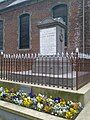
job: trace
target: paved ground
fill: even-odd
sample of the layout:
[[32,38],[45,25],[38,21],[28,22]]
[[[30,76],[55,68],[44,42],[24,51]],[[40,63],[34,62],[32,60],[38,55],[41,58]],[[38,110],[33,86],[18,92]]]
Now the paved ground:
[[90,101],[89,101],[84,108],[79,115],[75,120],[90,120]]

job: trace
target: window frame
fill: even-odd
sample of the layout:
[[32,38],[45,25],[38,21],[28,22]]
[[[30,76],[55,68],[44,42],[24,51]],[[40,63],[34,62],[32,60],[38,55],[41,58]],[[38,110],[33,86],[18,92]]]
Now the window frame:
[[[29,13],[24,13],[20,15],[19,15],[18,19],[19,19],[19,23],[18,27],[19,25],[18,30],[18,34],[19,32],[18,39],[18,49],[21,50],[29,50],[31,47],[31,31],[30,33],[31,29],[31,20],[30,22],[31,17]],[[28,41],[29,43],[28,42],[29,47],[27,48],[21,48],[20,45],[20,41],[21,43],[20,38],[20,34],[21,36],[20,30],[21,32],[20,25],[20,20],[22,19],[20,19],[22,16],[26,16],[27,14],[29,17],[29,21],[28,28],[29,28],[28,32],[29,36],[28,35],[29,39]]]
[[[54,17],[53,12],[54,9],[57,8],[61,7],[64,6],[62,7],[66,6],[67,11],[66,9],[67,12],[66,15],[67,13],[67,19],[66,26],[68,22],[68,5],[64,3],[60,3],[62,4],[58,4],[52,7],[52,14],[53,18],[57,18],[59,17]],[[64,22],[65,22],[65,21],[64,20]]]

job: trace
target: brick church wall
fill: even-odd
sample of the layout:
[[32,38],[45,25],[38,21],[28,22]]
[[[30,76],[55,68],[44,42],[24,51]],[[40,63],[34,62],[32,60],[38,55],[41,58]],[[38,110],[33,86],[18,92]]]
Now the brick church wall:
[[[4,52],[8,53],[29,52],[34,52],[38,53],[40,50],[40,49],[39,30],[37,26],[39,22],[46,18],[52,17],[52,13],[51,9],[56,5],[63,3],[67,4],[68,6],[68,50],[71,51],[75,51],[76,47],[80,47],[78,48],[82,51],[82,15],[82,0],[46,0],[38,3],[18,7],[17,6],[0,13],[0,19],[3,19],[4,21]],[[31,28],[30,31],[30,42],[31,46],[29,50],[19,50],[18,45],[18,40],[19,32],[18,28],[19,24],[19,16],[24,13],[30,13]],[[90,17],[89,12],[86,12],[85,15],[85,20],[86,18],[85,24],[86,22],[85,33],[85,47],[87,50],[87,52],[89,52],[90,44],[90,19],[89,21]],[[85,3],[87,7],[84,8],[89,11],[90,11],[90,6],[89,8],[90,3],[89,0],[86,1],[88,2]]]

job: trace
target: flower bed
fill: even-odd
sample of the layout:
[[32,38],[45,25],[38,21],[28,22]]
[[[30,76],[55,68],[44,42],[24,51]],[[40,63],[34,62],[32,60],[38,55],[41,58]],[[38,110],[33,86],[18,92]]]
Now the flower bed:
[[6,101],[17,104],[18,105],[19,105],[29,108],[40,111],[41,112],[45,112],[53,115],[58,116],[69,119],[73,119],[79,114],[82,109],[82,106],[80,102],[78,103],[70,101],[67,101],[59,97],[55,98],[54,98],[51,96],[48,97],[45,95],[40,94],[36,95],[31,91],[30,93],[26,93],[20,90],[18,91],[13,90],[15,89],[10,89],[10,90],[6,88],[4,89],[2,86],[0,89],[0,99]]

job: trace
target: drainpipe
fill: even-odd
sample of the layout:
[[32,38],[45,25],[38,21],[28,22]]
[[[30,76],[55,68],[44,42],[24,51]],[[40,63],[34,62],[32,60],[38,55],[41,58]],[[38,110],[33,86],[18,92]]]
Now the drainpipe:
[[85,5],[85,1],[83,0],[83,56],[84,58],[85,48],[85,12],[84,14],[85,11],[85,7],[84,9]]

